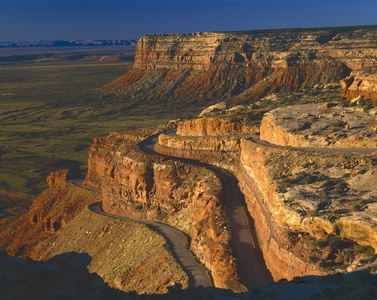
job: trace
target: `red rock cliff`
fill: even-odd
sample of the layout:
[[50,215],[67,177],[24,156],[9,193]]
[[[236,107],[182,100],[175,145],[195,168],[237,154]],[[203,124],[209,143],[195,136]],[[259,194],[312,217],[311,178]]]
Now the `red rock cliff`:
[[232,252],[230,234],[225,211],[222,202],[222,184],[215,174],[208,170],[200,167],[145,154],[132,145],[127,146],[124,140],[110,136],[106,138],[96,139],[90,150],[89,157],[88,174],[85,182],[102,188],[103,209],[114,214],[137,218],[162,219],[188,233],[191,237],[191,248],[201,261],[211,270],[215,285],[222,288],[228,288],[240,291],[244,288],[240,283],[235,259]]
[[343,89],[343,96],[350,100],[359,96],[363,96],[364,98],[373,100],[377,102],[377,68],[370,68],[369,69],[357,71],[358,72],[352,72],[350,76],[340,81]]
[[146,35],[138,41],[134,68],[119,79],[100,90],[102,94],[120,95],[133,101],[156,100],[187,102],[200,99],[209,102],[223,98],[237,97],[237,101],[254,99],[272,92],[294,90],[308,85],[323,84],[343,79],[352,71],[375,65],[377,31],[375,25],[371,27],[320,29],[281,30],[217,33],[208,32],[189,34],[157,35]]

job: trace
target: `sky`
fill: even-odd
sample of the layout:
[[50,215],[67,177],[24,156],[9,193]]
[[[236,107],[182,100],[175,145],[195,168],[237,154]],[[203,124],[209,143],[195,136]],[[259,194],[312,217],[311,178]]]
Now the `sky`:
[[146,34],[173,33],[186,33],[208,31],[223,31],[286,28],[298,28],[359,25],[372,25],[377,24],[377,0],[246,0],[73,0],[0,0],[0,40],[39,40],[108,39],[137,39]]

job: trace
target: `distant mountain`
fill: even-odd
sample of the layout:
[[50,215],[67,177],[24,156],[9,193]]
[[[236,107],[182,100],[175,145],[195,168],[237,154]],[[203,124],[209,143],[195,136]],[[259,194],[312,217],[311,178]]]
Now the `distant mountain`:
[[0,41],[0,48],[15,48],[38,47],[75,47],[79,46],[83,47],[88,46],[88,47],[99,46],[125,46],[136,47],[137,40],[72,40],[68,41],[64,40],[54,40],[52,41]]

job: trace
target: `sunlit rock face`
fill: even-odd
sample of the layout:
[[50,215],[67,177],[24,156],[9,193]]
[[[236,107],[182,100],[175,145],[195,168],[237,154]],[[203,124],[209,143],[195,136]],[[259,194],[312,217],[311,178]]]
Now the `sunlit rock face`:
[[214,33],[210,32],[187,34],[147,35],[138,40],[134,68],[112,83],[99,90],[103,95],[119,96],[135,101],[158,100],[188,103],[193,101],[210,102],[232,98],[234,102],[241,102],[245,100],[252,100],[275,92],[295,90],[307,86],[336,82],[348,76],[350,72],[376,65],[377,43],[377,32],[375,27],[317,29],[277,30]]
[[353,72],[349,76],[344,79],[340,81],[343,89],[343,96],[352,101],[352,100],[359,101],[358,97],[360,96],[364,98],[376,101],[377,99],[377,68],[369,68]]

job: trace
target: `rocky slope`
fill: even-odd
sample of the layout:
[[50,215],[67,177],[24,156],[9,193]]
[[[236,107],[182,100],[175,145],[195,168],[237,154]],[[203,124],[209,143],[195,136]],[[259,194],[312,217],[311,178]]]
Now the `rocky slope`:
[[13,193],[0,190],[0,230],[4,226],[27,212],[33,200],[33,196],[31,195],[20,193]]
[[256,99],[269,93],[295,90],[305,86],[311,86],[337,81],[346,77],[353,71],[376,65],[376,40],[377,30],[375,26],[357,27],[256,31],[213,33],[209,32],[189,34],[157,35],[147,35],[138,40],[134,68],[116,81],[99,90],[102,95],[120,96],[131,101],[161,100],[184,104],[190,102],[195,105],[220,99],[232,98],[233,102]]
[[56,183],[36,197],[29,211],[18,219],[6,226],[0,234],[0,248],[9,254],[29,257],[40,260],[48,260],[57,255],[72,251],[89,254],[88,268],[90,272],[97,273],[110,286],[127,292],[134,291],[140,294],[145,293],[168,293],[168,288],[177,284],[186,288],[188,284],[187,276],[171,254],[163,237],[143,225],[131,222],[116,220],[95,214],[87,209],[87,205],[93,202],[101,201],[101,195],[98,191],[85,189],[60,179],[68,174],[67,169],[57,172],[51,173],[48,177],[48,182]]
[[135,291],[139,294],[159,294],[168,292],[167,288],[179,284],[186,289],[188,285],[188,277],[173,257],[164,238],[144,225],[132,222],[116,220],[90,212],[86,207],[82,212],[57,234],[51,236],[39,243],[34,250],[34,258],[41,260],[47,260],[59,254],[72,251],[89,254],[92,259],[88,266],[88,270],[99,275],[109,286],[126,292]]
[[84,208],[89,204],[95,201],[100,201],[100,195],[95,192],[84,190],[71,183],[61,182],[62,183],[50,187],[37,196],[27,214],[22,216],[8,225],[4,229],[0,234],[0,245],[1,249],[5,250],[12,255],[19,255],[32,256],[34,246],[42,239],[54,233],[59,229],[64,227]]

